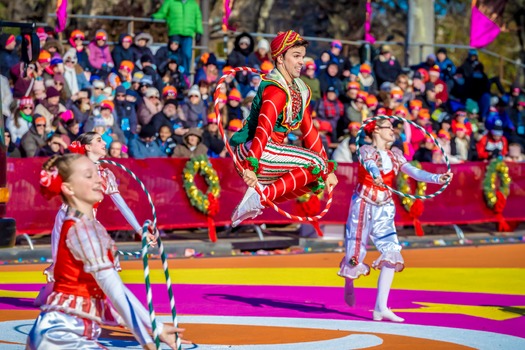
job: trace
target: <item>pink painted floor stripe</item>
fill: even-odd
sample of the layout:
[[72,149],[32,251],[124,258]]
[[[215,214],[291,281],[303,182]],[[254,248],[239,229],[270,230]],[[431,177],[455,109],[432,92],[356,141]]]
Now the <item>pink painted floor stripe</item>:
[[[376,289],[360,288],[356,290],[357,305],[353,309],[345,305],[343,299],[343,288],[329,287],[244,286],[219,285],[174,285],[174,289],[178,314],[277,317],[321,318],[328,319],[371,320],[371,310],[375,304]],[[390,307],[394,309],[419,308],[414,302],[421,302],[483,306],[498,306],[519,317],[503,321],[498,321],[466,315],[426,313],[399,313],[408,323],[415,324],[463,328],[501,333],[525,338],[525,309],[517,307],[525,305],[525,296],[474,293],[434,292],[426,291],[391,290]],[[167,293],[164,285],[153,285],[153,293],[156,311],[162,313],[170,313]],[[32,299],[0,298],[0,310],[11,309],[33,309]],[[19,285],[2,285],[2,289],[21,291],[38,291],[42,285],[17,284]],[[129,284],[129,288],[142,301],[146,301],[144,284]]]

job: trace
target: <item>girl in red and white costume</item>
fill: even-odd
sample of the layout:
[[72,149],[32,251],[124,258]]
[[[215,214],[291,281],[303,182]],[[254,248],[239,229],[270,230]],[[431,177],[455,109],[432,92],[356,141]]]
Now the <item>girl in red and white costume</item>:
[[[106,155],[106,143],[102,139],[101,135],[95,132],[88,132],[81,135],[72,143],[68,149],[73,153],[77,153],[85,155],[97,165],[98,172],[102,179],[102,185],[105,195],[108,195],[131,226],[136,233],[141,234],[142,228],[135,217],[133,213],[120,194],[115,176],[112,171],[101,166],[98,161]],[[53,272],[55,265],[58,246],[62,226],[67,210],[67,204],[63,203],[56,216],[55,221],[51,235],[52,254],[53,264],[44,271],[48,283],[34,302],[38,307],[44,301],[52,288],[52,284],[54,281]],[[47,175],[44,171],[41,180],[41,185],[48,181]],[[96,209],[100,203],[96,203],[94,211],[96,216]]]
[[[254,188],[257,184],[268,199],[276,203],[295,198],[306,193],[322,191],[327,185],[330,190],[338,183],[334,173],[335,163],[328,160],[317,130],[313,125],[308,107],[311,95],[310,88],[299,79],[303,65],[308,43],[297,33],[291,30],[286,32],[280,32],[271,44],[271,52],[276,68],[268,74],[263,76],[257,94],[253,100],[251,112],[247,118],[244,127],[231,138],[230,142],[238,159],[242,162],[244,168],[243,179],[249,187],[244,197],[232,215],[232,226],[237,226],[244,220],[258,216],[264,208],[260,197]],[[304,148],[286,144],[286,137],[291,131],[297,129],[301,130]]]
[[390,150],[390,146],[395,140],[394,130],[390,119],[371,122],[365,126],[365,133],[373,139],[372,145],[367,145],[360,147],[359,151],[366,167],[360,164],[358,170],[358,184],[352,197],[345,235],[345,254],[338,275],[345,278],[345,301],[350,306],[354,306],[355,300],[353,281],[363,275],[369,275],[370,267],[363,262],[366,255],[366,246],[369,236],[381,255],[377,260],[373,262],[372,267],[381,270],[378,282],[378,289],[376,303],[373,313],[373,319],[379,321],[384,319],[396,322],[404,322],[403,318],[397,316],[387,306],[389,293],[395,272],[401,272],[404,268],[404,261],[400,251],[402,247],[399,243],[394,222],[395,208],[391,191],[386,188],[384,184],[392,187],[399,170],[419,181],[438,184],[443,184],[454,176],[449,172],[442,174],[433,174],[419,169],[408,163],[400,150],[396,148]]
[[[109,310],[112,306],[118,313],[118,323],[123,324],[132,332],[138,342],[146,349],[156,349],[155,345],[150,334],[151,330],[150,321],[147,311],[134,295],[126,288],[114,266],[115,244],[104,228],[94,217],[94,206],[103,199],[105,190],[97,166],[88,158],[79,154],[68,154],[63,156],[52,158],[44,164],[44,169],[49,175],[49,181],[44,186],[50,195],[61,195],[63,202],[67,204],[67,211],[58,244],[54,275],[55,281],[53,289],[28,336],[27,349],[51,350],[58,349],[105,349],[98,341],[101,332],[100,323],[106,323],[106,317],[115,315]],[[184,330],[168,325],[160,325],[160,339],[173,349],[177,348],[175,334]]]

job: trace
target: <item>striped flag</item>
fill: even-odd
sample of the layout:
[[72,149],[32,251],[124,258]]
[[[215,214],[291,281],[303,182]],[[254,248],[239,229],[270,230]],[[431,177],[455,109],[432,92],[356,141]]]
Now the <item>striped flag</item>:
[[55,30],[56,34],[64,31],[66,26],[67,16],[67,12],[68,0],[57,0],[56,15],[57,20]]
[[472,0],[471,15],[471,27],[470,44],[472,47],[481,48],[486,46],[492,42],[500,33],[502,25],[502,17],[507,1],[508,0]]

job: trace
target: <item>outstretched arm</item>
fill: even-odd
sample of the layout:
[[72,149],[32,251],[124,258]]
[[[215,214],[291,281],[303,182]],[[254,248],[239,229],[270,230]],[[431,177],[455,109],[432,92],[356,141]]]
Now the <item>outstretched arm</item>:
[[453,175],[451,172],[449,172],[442,174],[437,174],[431,173],[421,169],[419,169],[409,163],[406,163],[401,166],[401,171],[418,181],[437,184],[443,184],[450,179],[452,179]]

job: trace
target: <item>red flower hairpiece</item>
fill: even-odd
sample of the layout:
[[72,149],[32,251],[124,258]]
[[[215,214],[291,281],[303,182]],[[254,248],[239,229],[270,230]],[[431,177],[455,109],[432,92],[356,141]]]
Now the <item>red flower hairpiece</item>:
[[86,150],[85,145],[83,145],[78,141],[73,141],[69,147],[68,146],[68,150],[72,153],[75,153],[84,155],[86,154]]
[[56,167],[54,167],[49,170],[42,170],[40,174],[40,190],[42,195],[48,200],[61,193],[61,189],[62,179]]
[[367,135],[371,136],[373,132],[377,125],[376,120],[372,121],[365,125],[364,130]]

